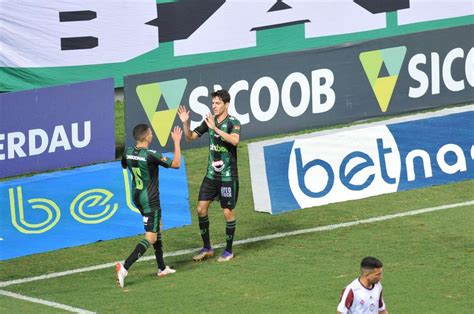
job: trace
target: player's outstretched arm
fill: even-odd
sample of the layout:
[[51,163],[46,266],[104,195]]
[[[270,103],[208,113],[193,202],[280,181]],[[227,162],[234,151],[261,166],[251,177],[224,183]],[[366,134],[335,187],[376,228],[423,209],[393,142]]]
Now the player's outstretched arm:
[[180,105],[178,109],[178,115],[180,119],[183,124],[183,128],[186,140],[188,141],[192,141],[198,139],[198,135],[190,130],[190,125],[189,116],[190,112],[186,110],[186,108],[182,105]]
[[181,152],[180,143],[182,136],[182,129],[178,126],[174,126],[173,131],[172,130],[171,135],[174,145],[174,154],[172,162],[170,167],[173,168],[178,169],[180,166]]

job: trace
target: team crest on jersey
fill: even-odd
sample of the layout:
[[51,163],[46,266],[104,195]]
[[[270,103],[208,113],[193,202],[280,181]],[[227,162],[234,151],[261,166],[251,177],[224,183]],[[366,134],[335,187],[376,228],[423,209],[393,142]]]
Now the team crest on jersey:
[[362,299],[360,302],[361,305],[365,304],[365,301]]
[[224,166],[224,162],[221,160],[215,160],[217,161],[213,161],[212,164],[213,169],[217,172],[221,172],[223,170]]

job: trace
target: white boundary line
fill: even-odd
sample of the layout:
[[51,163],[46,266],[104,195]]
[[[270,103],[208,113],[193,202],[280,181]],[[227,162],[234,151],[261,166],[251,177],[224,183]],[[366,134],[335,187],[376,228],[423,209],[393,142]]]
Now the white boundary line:
[[[284,237],[297,235],[331,230],[382,221],[403,217],[410,216],[447,209],[474,205],[474,200],[463,202],[409,211],[400,213],[381,216],[365,219],[317,227],[267,235],[235,241],[233,245],[239,245],[274,239]],[[108,268],[113,268],[115,262],[104,264],[54,273],[32,277],[8,281],[0,282],[0,288],[6,287],[12,285],[25,283],[34,281],[43,280],[80,273]],[[201,248],[192,248],[172,252],[164,254],[164,257],[185,255],[195,252]],[[155,259],[155,256],[147,256],[137,261],[146,261]],[[221,244],[215,245],[214,248],[220,248],[226,246],[222,242]]]
[[50,301],[40,299],[26,296],[19,294],[3,290],[0,290],[0,295],[4,295],[5,296],[23,300],[48,306],[64,310],[75,313],[88,314],[96,313],[85,310],[81,309],[58,303]]

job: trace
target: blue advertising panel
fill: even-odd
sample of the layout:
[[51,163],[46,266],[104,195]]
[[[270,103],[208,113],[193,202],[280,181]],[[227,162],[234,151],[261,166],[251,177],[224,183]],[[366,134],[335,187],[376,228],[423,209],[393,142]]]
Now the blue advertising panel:
[[101,80],[25,91],[0,94],[0,178],[34,172],[84,165],[93,163],[113,160],[115,156],[114,121],[114,91],[112,79]]
[[[0,183],[0,260],[12,258],[105,240],[136,235],[144,232],[143,220],[138,210],[133,204],[131,197],[131,177],[127,170],[122,170],[119,161],[105,164],[84,167],[78,169],[34,176],[26,179],[18,179]],[[163,229],[167,229],[191,224],[188,197],[186,171],[183,158],[180,169],[170,169],[160,168],[160,193],[162,212]]]
[[301,138],[294,137],[282,140],[253,143],[249,149],[250,161],[259,160],[258,155],[262,156],[263,165],[251,165],[252,183],[256,211],[275,213],[356,199],[460,181],[474,179],[474,131],[474,105],[460,108],[448,109],[438,112],[342,129],[314,133]]

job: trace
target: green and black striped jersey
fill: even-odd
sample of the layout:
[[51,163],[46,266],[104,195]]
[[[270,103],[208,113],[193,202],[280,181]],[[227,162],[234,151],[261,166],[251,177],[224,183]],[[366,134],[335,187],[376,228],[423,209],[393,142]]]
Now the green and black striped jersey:
[[[226,141],[213,130],[209,130],[205,120],[201,125],[194,129],[200,138],[205,132],[209,132],[209,151],[208,164],[206,176],[210,179],[224,181],[238,180],[237,157],[237,147]],[[228,115],[222,122],[217,123],[217,118],[215,118],[215,124],[217,128],[229,134],[240,134],[241,128],[240,122],[234,117]]]
[[130,147],[125,150],[125,151],[122,157],[121,164],[124,169],[128,168],[132,174],[132,192],[133,200],[138,209],[144,214],[160,209],[159,188],[159,170],[158,166],[162,166],[166,168],[170,167],[172,163],[171,159],[155,151],[142,148]]

